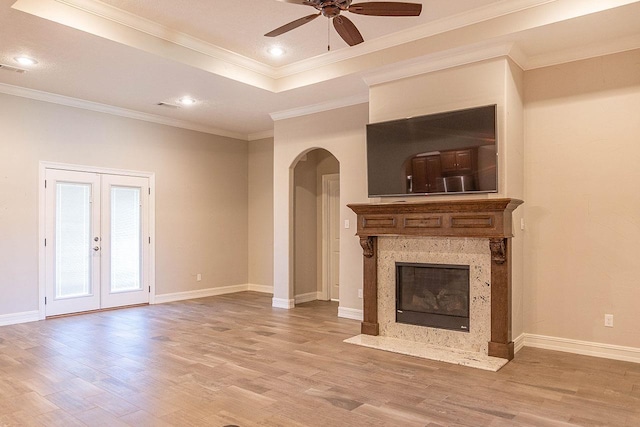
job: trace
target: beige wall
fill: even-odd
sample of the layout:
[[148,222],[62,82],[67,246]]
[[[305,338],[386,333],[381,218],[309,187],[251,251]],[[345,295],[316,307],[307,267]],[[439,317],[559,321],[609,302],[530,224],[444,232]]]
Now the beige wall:
[[[349,218],[351,229],[341,228],[341,307],[361,309],[356,290],[362,286],[362,252],[355,235],[355,216],[345,204],[366,202],[365,123],[497,102],[501,140],[510,142],[500,148],[501,187],[498,196],[522,197],[526,203],[516,211],[516,225],[525,213],[526,231],[515,230],[514,251],[522,251],[524,264],[514,267],[514,338],[521,332],[640,348],[637,332],[640,266],[637,257],[640,234],[640,199],[637,188],[640,176],[635,160],[640,158],[640,73],[640,50],[521,73],[509,60],[494,60],[372,87],[370,110],[367,104],[275,122],[275,140],[244,142],[0,94],[0,232],[0,314],[37,310],[38,222],[38,160],[156,172],[157,192],[157,280],[158,294],[245,283],[275,286],[275,299],[293,299],[288,252],[293,249],[290,225],[292,167],[300,155],[315,148],[324,148],[338,157],[341,173],[341,224]],[[615,314],[615,328],[603,327],[603,314]],[[203,273],[203,282],[194,282],[197,272]]]
[[340,238],[340,308],[362,309],[362,300],[357,297],[357,290],[362,287],[362,251],[355,233],[355,215],[346,205],[350,203],[366,202],[365,125],[368,121],[368,106],[364,104],[275,122],[274,157],[274,306],[285,306],[289,304],[293,298],[292,273],[293,230],[292,226],[293,200],[293,167],[302,155],[316,148],[323,148],[335,156],[340,165],[340,220],[343,225],[345,218],[350,220],[351,228],[347,229],[341,227]]
[[[110,168],[148,171],[156,173],[156,294],[163,294],[247,283],[247,215],[248,195],[246,142],[12,96],[0,95],[0,214],[0,315],[38,310],[38,161],[59,162]],[[196,273],[202,273],[202,282],[196,282]]]
[[525,285],[524,278],[524,266],[526,262],[524,255],[524,247],[526,240],[524,232],[521,228],[521,222],[524,218],[526,203],[524,177],[525,169],[524,160],[524,73],[514,62],[508,61],[506,65],[505,88],[505,102],[508,107],[505,112],[506,129],[502,135],[506,135],[499,147],[500,156],[506,158],[506,162],[501,166],[505,169],[503,175],[506,179],[506,185],[502,189],[504,196],[524,200],[525,204],[513,211],[513,231],[514,237],[511,241],[512,259],[512,337],[515,340],[525,332],[524,325],[524,313],[523,302]]
[[[522,71],[506,58],[499,58],[448,70],[426,74],[374,86],[370,90],[369,117],[355,115],[357,106],[276,122],[274,152],[275,219],[274,276],[276,306],[292,296],[288,287],[292,267],[286,259],[292,259],[290,235],[285,235],[292,223],[287,214],[290,205],[290,167],[298,155],[316,147],[326,148],[340,160],[341,184],[341,224],[347,218],[355,225],[355,215],[345,205],[369,200],[366,196],[366,170],[365,127],[367,123],[390,120],[405,117],[491,104],[498,104],[499,162],[500,189],[498,193],[479,197],[509,197],[522,198],[523,192]],[[341,307],[361,309],[362,301],[355,296],[362,285],[362,269],[361,250],[354,235],[355,229],[347,230],[341,229],[340,281],[341,285]],[[514,338],[522,332],[522,252],[523,238],[518,227],[514,232]],[[354,182],[344,174],[353,175],[354,170],[360,172]],[[347,163],[337,154],[338,149],[346,154]],[[414,198],[385,198],[384,200],[418,200]],[[348,245],[346,253],[342,252],[343,245]]]
[[[524,169],[523,111],[522,90],[523,72],[507,58],[498,58],[490,60],[395,81],[372,87],[370,91],[370,122],[376,122],[485,105],[496,104],[498,113],[497,122],[499,156],[498,160],[499,188],[498,193],[468,196],[428,196],[439,199],[458,199],[488,197],[509,197],[523,199]],[[513,320],[513,339],[523,332],[522,292],[523,286],[523,248],[524,240],[521,230],[516,226],[512,240],[513,300],[512,304]],[[416,201],[425,199],[422,197],[374,199],[378,201],[399,200]],[[514,213],[515,224],[519,224],[523,210],[519,209]]]
[[[515,94],[522,78],[522,73],[507,58],[499,58],[468,65],[421,75],[374,86],[370,90],[370,122],[373,123],[408,117],[494,104],[498,105],[498,149],[500,153],[498,166],[499,172],[499,194],[477,195],[472,197],[522,197],[522,124],[522,102],[518,106]],[[470,196],[438,196],[439,199],[448,198],[465,198]],[[413,198],[392,198],[383,200],[420,200]]]
[[[625,346],[640,347],[640,336],[638,332],[640,292],[640,142],[640,50],[530,71],[525,74],[526,198],[525,212],[527,221],[525,255],[525,330],[529,333]],[[604,313],[614,314],[614,328],[604,328]]]
[[271,287],[273,282],[273,155],[273,138],[249,142],[248,175],[249,212],[248,217],[248,276],[250,284]]

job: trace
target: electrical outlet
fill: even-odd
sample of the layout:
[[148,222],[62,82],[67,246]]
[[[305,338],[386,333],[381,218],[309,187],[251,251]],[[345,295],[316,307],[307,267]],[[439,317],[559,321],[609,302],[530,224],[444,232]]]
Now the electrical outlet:
[[362,289],[358,289],[358,298],[363,298],[363,291]]
[[350,227],[350,222],[347,218],[347,220],[344,220],[344,227],[345,229],[349,229]]
[[613,315],[611,314],[605,314],[604,319],[604,326],[607,327],[613,327]]
[[199,272],[196,276],[196,281],[200,281],[202,280],[202,276]]

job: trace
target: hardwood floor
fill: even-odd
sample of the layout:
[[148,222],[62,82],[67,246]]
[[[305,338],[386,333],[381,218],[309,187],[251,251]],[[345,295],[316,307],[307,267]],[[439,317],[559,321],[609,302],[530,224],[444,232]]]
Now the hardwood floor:
[[321,302],[306,303],[291,310],[272,309],[269,295],[248,292],[189,301],[88,314],[0,328],[0,426],[430,426],[640,426],[640,365],[528,348],[519,352],[513,361],[497,373],[424,360],[343,343],[344,339],[359,333],[358,321],[337,318],[337,304]]

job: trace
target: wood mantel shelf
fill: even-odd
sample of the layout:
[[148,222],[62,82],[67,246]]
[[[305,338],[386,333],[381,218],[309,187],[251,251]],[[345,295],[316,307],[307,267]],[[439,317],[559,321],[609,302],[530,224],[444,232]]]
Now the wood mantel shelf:
[[505,238],[512,237],[511,214],[523,201],[513,199],[484,199],[480,200],[442,201],[414,203],[354,204],[347,205],[358,215],[357,235],[361,237],[366,236],[392,235],[421,236]]
[[489,355],[510,360],[514,357],[511,326],[511,263],[512,213],[523,202],[516,199],[503,198],[493,199],[367,204],[352,204],[348,205],[357,215],[357,231],[363,251],[364,276],[363,297],[364,314],[361,329],[362,334],[379,335],[379,328],[377,310],[377,237],[382,236],[451,237],[488,239],[491,256],[491,340],[489,344]]

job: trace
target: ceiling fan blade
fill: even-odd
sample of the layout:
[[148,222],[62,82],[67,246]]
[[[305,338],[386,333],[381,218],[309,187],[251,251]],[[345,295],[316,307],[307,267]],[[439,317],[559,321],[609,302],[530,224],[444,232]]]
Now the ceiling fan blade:
[[270,32],[265,34],[266,37],[275,37],[285,33],[303,25],[317,18],[320,14],[312,14],[296,20],[282,26]]
[[352,46],[362,43],[364,40],[362,36],[354,24],[347,18],[343,16],[336,16],[333,20],[334,27],[338,33],[346,43]]
[[422,4],[416,3],[386,2],[367,2],[363,3],[351,4],[348,9],[349,12],[363,15],[384,16],[419,16],[422,10]]
[[277,1],[288,3],[296,4],[314,6],[312,5],[314,4],[307,0],[279,0]]

